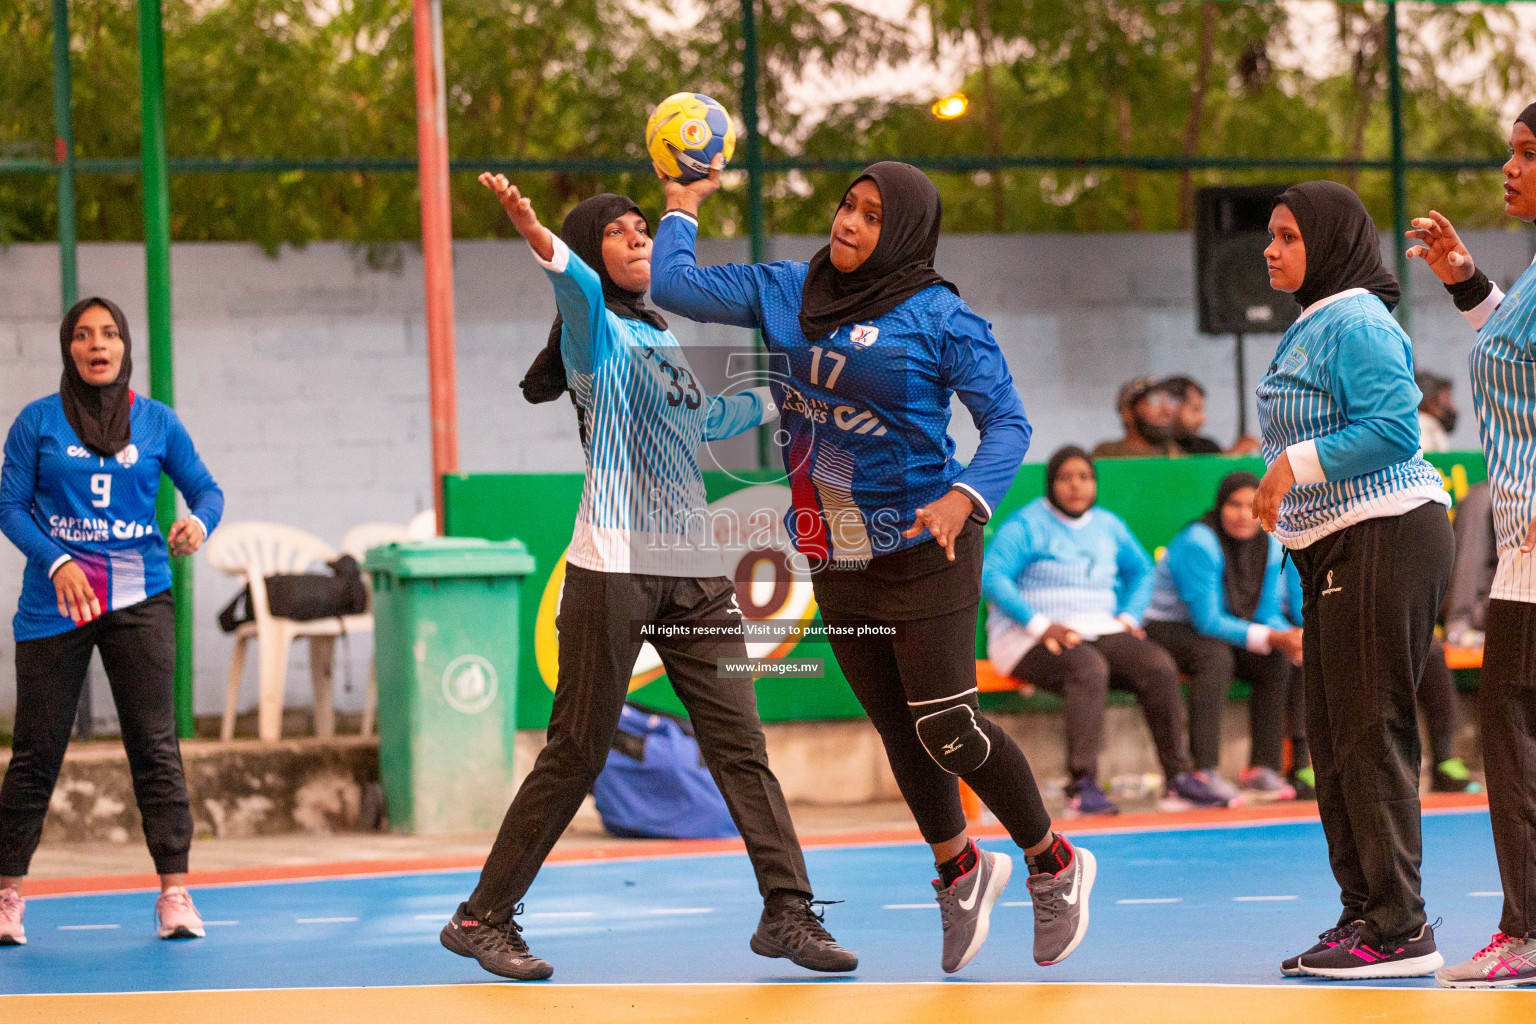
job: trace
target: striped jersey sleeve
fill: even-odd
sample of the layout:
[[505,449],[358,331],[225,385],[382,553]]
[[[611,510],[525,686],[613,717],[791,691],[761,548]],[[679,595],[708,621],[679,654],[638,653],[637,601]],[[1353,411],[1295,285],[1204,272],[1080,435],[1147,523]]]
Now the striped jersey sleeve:
[[1496,291],[1489,298],[1498,304],[1489,314],[1486,310],[1469,311],[1468,318],[1475,321],[1473,314],[1485,316],[1469,358],[1474,403],[1489,474],[1495,536],[1499,559],[1490,598],[1536,603],[1536,553],[1526,554],[1519,549],[1536,514],[1536,263],[1532,264],[1501,298]]

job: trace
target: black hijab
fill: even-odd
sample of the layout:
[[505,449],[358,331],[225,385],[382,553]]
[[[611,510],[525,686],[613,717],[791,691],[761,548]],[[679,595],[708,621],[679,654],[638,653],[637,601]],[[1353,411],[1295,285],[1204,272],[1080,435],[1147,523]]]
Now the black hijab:
[[1304,310],[1318,300],[1355,287],[1365,288],[1380,298],[1389,310],[1395,308],[1401,293],[1399,283],[1381,260],[1380,242],[1375,226],[1359,197],[1345,185],[1321,179],[1291,186],[1275,202],[1288,207],[1295,217],[1306,249],[1306,268],[1303,283],[1293,296]]
[[[129,384],[132,368],[132,346],[126,318],[116,303],[101,297],[88,297],[77,302],[65,315],[60,328],[60,340],[63,369],[60,386],[60,394],[66,419],[85,447],[102,457],[112,457],[127,447],[131,439],[130,416],[132,395]],[[75,328],[84,312],[91,307],[102,307],[112,316],[124,347],[120,371],[113,382],[99,386],[88,383],[81,375],[71,354],[71,345]]]
[[[628,197],[610,193],[602,193],[582,201],[564,219],[559,235],[568,247],[597,273],[600,278],[606,307],[620,317],[641,320],[660,330],[666,330],[667,324],[661,315],[644,304],[643,293],[620,288],[609,276],[602,252],[603,233],[607,226],[624,214],[632,212],[644,217],[638,206]],[[526,400],[535,404],[556,400],[567,388],[564,363],[559,349],[564,318],[557,312],[544,349],[538,355],[520,383]]]
[[807,339],[814,342],[849,324],[870,321],[892,311],[905,300],[932,285],[942,285],[958,295],[958,289],[935,271],[933,264],[941,227],[942,205],[937,188],[920,170],[908,164],[884,160],[869,166],[848,188],[863,180],[871,180],[881,192],[882,222],[879,239],[866,261],[851,273],[842,273],[831,263],[831,244],[822,247],[811,259],[802,292],[800,326]]
[[1260,482],[1257,476],[1248,471],[1236,471],[1226,475],[1220,482],[1214,506],[1199,521],[1215,532],[1222,549],[1225,562],[1223,580],[1227,609],[1234,617],[1252,621],[1262,597],[1269,557],[1269,536],[1261,530],[1248,540],[1239,540],[1226,532],[1222,519],[1222,509],[1235,492],[1244,488],[1258,488]]
[[1096,470],[1094,460],[1090,454],[1080,447],[1069,445],[1057,450],[1050,458],[1047,465],[1045,483],[1047,500],[1059,513],[1075,520],[1085,513],[1070,513],[1058,501],[1054,491],[1054,485],[1058,474],[1067,462],[1074,459],[1081,459],[1086,463],[1096,479]]
[[1533,134],[1536,134],[1536,103],[1532,103],[1525,108],[1516,118],[1516,122],[1523,123],[1531,130]]

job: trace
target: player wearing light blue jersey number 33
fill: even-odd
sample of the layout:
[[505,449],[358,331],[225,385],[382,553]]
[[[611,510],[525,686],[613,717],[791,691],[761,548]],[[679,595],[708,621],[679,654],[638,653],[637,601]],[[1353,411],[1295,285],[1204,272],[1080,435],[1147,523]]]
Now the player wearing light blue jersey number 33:
[[[734,586],[704,529],[705,492],[697,456],[702,442],[753,429],[777,413],[765,389],[725,397],[705,394],[664,319],[642,302],[650,281],[651,240],[643,214],[628,197],[601,193],[574,207],[556,237],[540,223],[529,201],[501,175],[484,174],[480,181],[495,193],[553,286],[559,313],[547,344],[522,386],[532,401],[553,400],[569,388],[578,410],[587,471],[556,622],[559,638],[558,677],[546,744],[510,807],[474,891],[441,932],[442,945],[498,975],[519,980],[547,979],[554,968],[529,952],[514,916],[547,855],[590,791],[611,749],[642,640],[637,628],[649,623],[741,625]],[[740,630],[713,638],[654,639],[673,688],[688,711],[703,757],[747,846],[765,906],[751,949],[813,970],[846,972],[857,967],[857,955],[836,945],[814,908],[805,863],[780,785],[770,770],[752,679],[718,674],[722,659],[746,659]]]
[[[956,778],[969,783],[1025,852],[1036,913],[1035,959],[1056,964],[1076,949],[1088,925],[1087,901],[1094,877],[1093,856],[1053,833],[1028,762],[1010,736],[978,712],[974,638],[981,586],[983,524],[1006,493],[1028,448],[1031,428],[992,329],[933,268],[943,214],[937,188],[921,171],[907,164],[881,161],[852,182],[834,214],[830,242],[809,261],[700,267],[695,256],[698,204],[718,186],[719,170],[692,186],[668,182],[668,210],[658,231],[654,295],[659,306],[697,320],[757,328],[787,375],[771,382],[784,427],[780,449],[794,499],[785,526],[813,570],[814,592],[826,625],[851,631],[871,620],[894,632],[893,637],[829,636],[841,670],[880,734],[899,786],[935,856],[944,939],[940,965],[948,973],[964,968],[986,939],[990,909],[1012,872],[1010,856],[978,849],[967,837]],[[960,463],[948,431],[951,398],[958,395],[979,427],[980,443],[968,465]]]
[[[224,499],[176,414],[168,406],[135,394],[130,387],[132,353],[127,321],[115,303],[96,297],[81,300],[66,315],[59,331],[63,370],[59,392],[26,405],[7,433],[0,479],[0,530],[27,556],[21,598],[14,620],[17,699],[13,754],[0,791],[0,945],[24,943],[20,886],[40,837],[93,651],[99,650],[117,709],[145,835],[163,886],[155,917],[160,938],[202,937],[203,925],[183,884],[193,830],[174,713],[175,639],[169,555],[191,555],[220,521]],[[162,537],[154,508],[163,472],[181,492],[192,510]]]

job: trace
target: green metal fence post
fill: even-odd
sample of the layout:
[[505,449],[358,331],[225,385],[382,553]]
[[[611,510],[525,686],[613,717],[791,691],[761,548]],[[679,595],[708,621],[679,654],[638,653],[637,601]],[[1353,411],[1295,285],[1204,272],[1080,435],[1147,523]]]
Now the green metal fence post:
[[[174,406],[174,369],[171,310],[170,226],[165,108],[163,32],[160,0],[138,0],[141,77],[142,139],[141,150],[148,318],[150,345],[151,398]],[[171,558],[177,647],[175,679],[175,701],[178,733],[185,738],[193,734],[192,681],[192,584],[190,560],[184,556]],[[157,517],[162,533],[167,535],[176,517],[177,504],[174,487],[163,475],[157,502]]]
[[1406,188],[1406,162],[1404,148],[1403,103],[1396,0],[1388,0],[1386,7],[1386,51],[1388,72],[1391,143],[1391,166],[1393,225],[1393,249],[1395,256],[1395,271],[1403,292],[1395,313],[1405,330],[1411,329],[1409,262],[1406,256],[1405,234],[1409,227]]
[[[755,19],[755,0],[741,0],[742,19],[741,28],[743,45],[742,66],[741,109],[744,125],[748,187],[748,220],[751,263],[765,262],[765,225],[763,195],[763,162],[759,118],[758,91],[759,59]],[[759,468],[769,466],[772,446],[770,429],[765,425],[757,430]],[[753,330],[760,372],[766,371],[767,363],[761,332]]]
[[53,26],[55,161],[58,165],[57,180],[58,225],[61,281],[61,306],[65,312],[78,300],[74,147],[72,120],[72,89],[68,0],[53,0]]

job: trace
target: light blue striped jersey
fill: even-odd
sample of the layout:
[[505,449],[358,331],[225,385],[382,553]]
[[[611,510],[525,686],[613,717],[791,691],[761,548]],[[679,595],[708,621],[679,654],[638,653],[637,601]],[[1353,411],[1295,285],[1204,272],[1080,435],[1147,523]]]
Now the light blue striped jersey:
[[1282,501],[1275,536],[1288,548],[1298,549],[1365,519],[1402,514],[1427,501],[1450,505],[1441,476],[1420,454],[1417,408],[1422,396],[1414,382],[1411,343],[1379,298],[1363,289],[1352,289],[1313,303],[1286,332],[1257,391],[1264,460],[1271,465],[1287,451],[1298,482]]
[[1495,298],[1497,306],[1480,327],[1470,358],[1472,389],[1491,486],[1491,500],[1499,563],[1490,596],[1499,599],[1536,603],[1536,557],[1518,551],[1536,514],[1536,262],[1515,281],[1507,295]]
[[999,671],[1009,673],[1050,623],[1066,625],[1090,640],[1125,629],[1120,615],[1140,623],[1152,592],[1152,561],[1122,519],[1106,509],[1095,507],[1076,520],[1064,516],[1042,496],[1014,513],[998,530],[986,552],[983,571],[983,593],[989,604],[987,624],[989,658]]
[[765,387],[725,396],[704,394],[675,336],[641,321],[620,317],[606,308],[598,275],[556,236],[554,260],[542,263],[552,283],[564,322],[561,345],[569,385],[582,415],[586,478],[567,561],[594,571],[689,577],[720,576],[724,571],[720,549],[707,525],[705,490],[697,456],[704,441],[729,438],[773,418],[777,413]]

